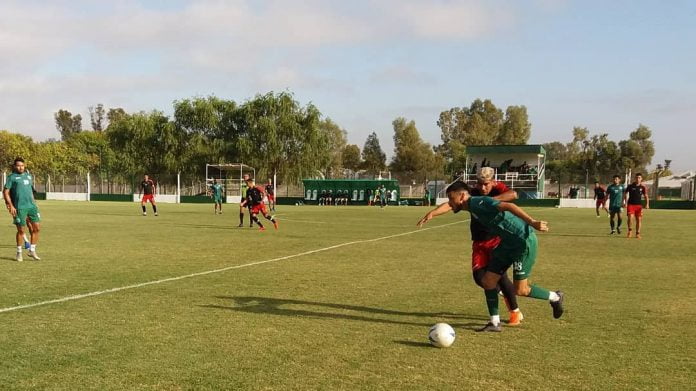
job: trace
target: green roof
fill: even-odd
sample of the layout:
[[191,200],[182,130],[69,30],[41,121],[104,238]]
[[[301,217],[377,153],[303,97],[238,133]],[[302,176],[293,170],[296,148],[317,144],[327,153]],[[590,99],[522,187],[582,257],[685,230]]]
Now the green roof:
[[504,154],[510,155],[513,154],[541,154],[546,155],[545,150],[542,145],[480,145],[476,146],[467,146],[466,151],[468,155],[481,155]]

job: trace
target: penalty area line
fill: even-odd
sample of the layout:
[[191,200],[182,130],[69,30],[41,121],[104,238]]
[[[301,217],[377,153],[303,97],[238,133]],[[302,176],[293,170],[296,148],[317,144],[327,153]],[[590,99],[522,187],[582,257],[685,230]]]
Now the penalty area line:
[[462,223],[470,220],[466,220],[449,223],[391,235],[370,239],[352,241],[318,249],[311,250],[295,254],[239,265],[232,266],[167,278],[103,290],[67,296],[60,298],[10,307],[0,308],[0,313],[10,312],[19,310],[71,301],[123,291],[147,286],[175,281],[233,270],[291,259],[353,245],[372,242],[394,238]]

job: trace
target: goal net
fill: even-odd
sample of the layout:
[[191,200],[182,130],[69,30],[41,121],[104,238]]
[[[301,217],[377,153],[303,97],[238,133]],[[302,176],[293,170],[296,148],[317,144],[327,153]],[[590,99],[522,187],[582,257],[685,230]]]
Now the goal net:
[[224,193],[228,202],[239,202],[242,196],[241,192],[243,181],[243,175],[248,174],[253,180],[255,177],[255,168],[241,163],[226,163],[224,164],[206,164],[206,185],[208,189],[216,182],[222,184],[224,189]]

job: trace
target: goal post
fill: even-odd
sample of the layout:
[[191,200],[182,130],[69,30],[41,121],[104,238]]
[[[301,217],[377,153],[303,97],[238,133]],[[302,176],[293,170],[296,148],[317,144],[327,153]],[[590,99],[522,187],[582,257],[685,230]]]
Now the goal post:
[[251,178],[255,179],[256,173],[255,168],[242,163],[225,163],[223,164],[206,164],[206,186],[208,190],[215,181],[223,185],[225,198],[226,203],[237,203],[241,202],[242,194],[241,194],[244,174],[249,174]]

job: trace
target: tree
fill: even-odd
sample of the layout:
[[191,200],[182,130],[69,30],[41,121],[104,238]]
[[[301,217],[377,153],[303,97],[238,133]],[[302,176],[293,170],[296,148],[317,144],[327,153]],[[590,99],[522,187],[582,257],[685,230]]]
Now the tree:
[[31,165],[33,158],[32,149],[33,145],[33,141],[30,137],[4,130],[0,130],[0,167],[0,171],[3,171],[12,167],[15,158],[20,157],[24,158],[28,166]]
[[95,106],[97,107],[91,106],[88,108],[90,116],[91,124],[93,131],[103,131],[103,125],[105,117],[105,112],[103,104],[100,103]]
[[531,134],[531,124],[528,118],[526,106],[508,106],[505,113],[494,105],[491,100],[476,99],[469,107],[455,107],[441,113],[437,122],[441,130],[442,144],[434,148],[446,160],[448,172],[461,172],[466,165],[466,146],[475,145],[526,144]]
[[386,168],[386,155],[381,148],[377,134],[373,131],[367,138],[362,151],[363,165],[364,169],[370,174],[377,175]]
[[361,156],[361,152],[359,146],[353,144],[345,145],[342,155],[342,163],[343,167],[352,171],[355,172],[359,170],[362,164]]
[[638,128],[634,131],[630,133],[628,140],[624,140],[619,143],[623,164],[628,168],[632,169],[637,172],[645,172],[647,167],[651,162],[655,152],[654,143],[650,140],[651,134],[651,130],[643,124],[639,124]]
[[109,124],[107,128],[113,123],[125,117],[127,114],[124,109],[120,108],[110,108],[107,113],[106,116]]
[[525,106],[508,106],[505,114],[505,118],[495,141],[496,144],[505,145],[515,145],[526,144],[531,134],[531,124],[528,119],[527,110]]
[[322,120],[319,124],[320,130],[325,133],[328,143],[329,156],[324,168],[325,176],[329,178],[335,177],[338,174],[340,174],[343,168],[343,161],[342,154],[347,143],[347,132],[329,118]]
[[73,134],[78,133],[82,131],[82,119],[81,115],[77,114],[74,117],[69,111],[61,109],[57,112],[54,115],[57,130],[60,132],[62,140],[66,140],[70,138]]
[[397,118],[393,122],[395,150],[394,148],[394,156],[390,166],[391,170],[397,173],[407,180],[423,180],[427,178],[429,173],[441,171],[442,165],[437,166],[439,161],[435,159],[435,154],[430,144],[423,142],[417,129],[414,121],[408,121],[403,118]]

